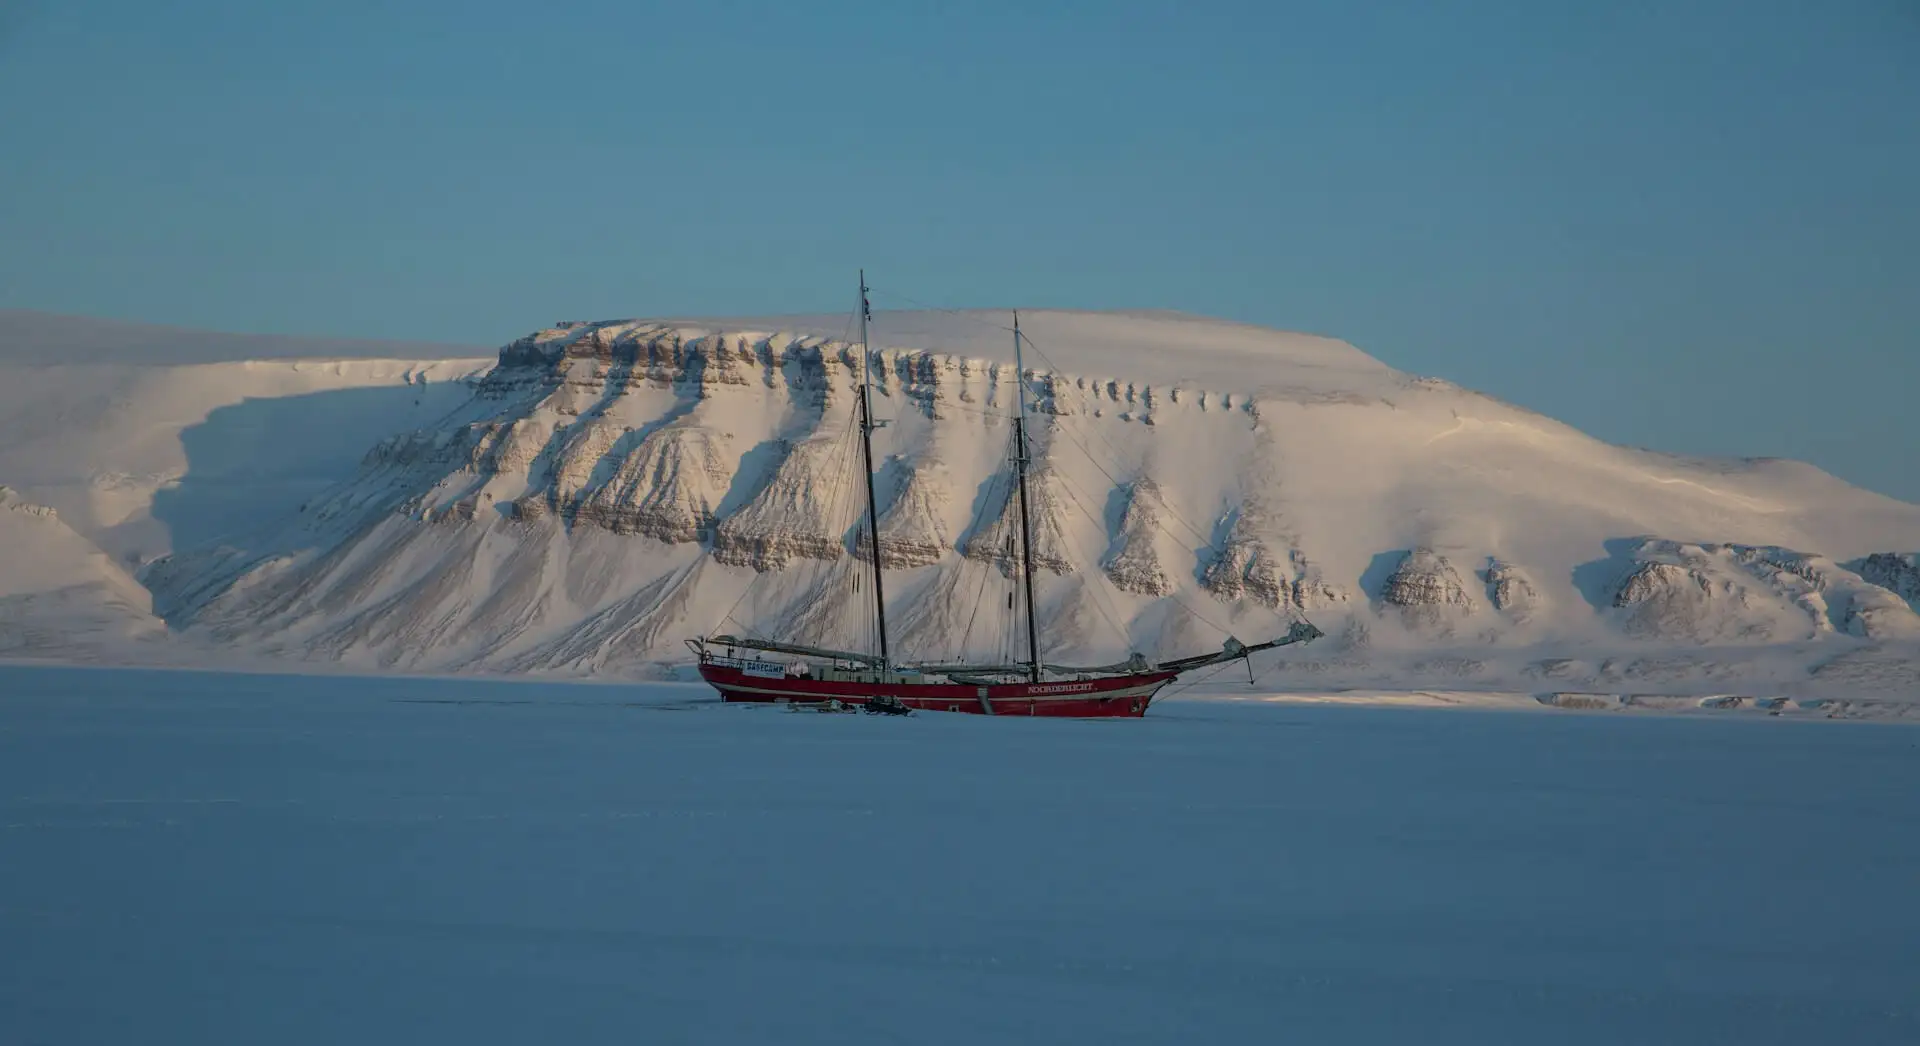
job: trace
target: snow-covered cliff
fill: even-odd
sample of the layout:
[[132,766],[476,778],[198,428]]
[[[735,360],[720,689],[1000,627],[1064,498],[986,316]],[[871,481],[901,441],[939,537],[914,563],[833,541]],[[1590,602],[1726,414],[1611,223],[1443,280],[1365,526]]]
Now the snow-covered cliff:
[[[1167,653],[1267,635],[1304,613],[1332,635],[1330,659],[1296,658],[1289,669],[1330,679],[1385,674],[1604,676],[1632,665],[1727,661],[1719,651],[1768,649],[1806,669],[1861,651],[1896,651],[1918,634],[1920,508],[1864,492],[1792,461],[1699,461],[1605,445],[1555,422],[1443,382],[1404,375],[1339,342],[1175,315],[1023,313],[1036,348],[1017,377],[997,313],[876,315],[877,497],[892,632],[928,658],[992,651],[1008,643],[1015,501],[1006,454],[1019,383],[1034,407],[1031,503],[1044,636],[1063,654]],[[655,320],[560,324],[509,343],[490,362],[362,359],[152,367],[141,383],[84,366],[22,369],[42,418],[109,378],[142,417],[177,416],[169,440],[67,409],[75,447],[0,450],[0,469],[82,508],[78,532],[133,566],[174,633],[278,657],[437,670],[649,672],[681,655],[678,639],[722,626],[853,645],[871,639],[854,392],[860,361],[841,317],[754,320]],[[93,490],[147,470],[113,512]]]

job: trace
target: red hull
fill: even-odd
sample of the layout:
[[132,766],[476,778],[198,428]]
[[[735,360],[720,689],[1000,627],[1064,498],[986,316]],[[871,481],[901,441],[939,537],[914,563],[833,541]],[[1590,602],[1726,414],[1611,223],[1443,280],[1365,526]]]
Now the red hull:
[[828,681],[794,677],[773,678],[747,675],[741,668],[705,663],[699,666],[700,675],[729,702],[824,702],[835,699],[847,704],[862,704],[874,697],[894,697],[911,709],[982,714],[1054,717],[1142,717],[1155,694],[1177,676],[1172,672],[1153,672],[1075,681],[1000,684],[977,686],[949,683],[916,683],[894,684]]

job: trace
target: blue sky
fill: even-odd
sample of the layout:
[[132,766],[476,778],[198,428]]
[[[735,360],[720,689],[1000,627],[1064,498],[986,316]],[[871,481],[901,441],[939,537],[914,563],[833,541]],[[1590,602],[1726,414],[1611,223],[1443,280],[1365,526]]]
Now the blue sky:
[[0,304],[227,329],[502,342],[555,318],[841,309],[852,269],[864,265],[877,285],[947,306],[1170,308],[1343,337],[1395,366],[1449,378],[1565,420],[1606,439],[1680,452],[1801,457],[1878,490],[1920,501],[1920,1],[1766,0],[1261,3],[1091,2],[682,3],[14,2],[0,13]]

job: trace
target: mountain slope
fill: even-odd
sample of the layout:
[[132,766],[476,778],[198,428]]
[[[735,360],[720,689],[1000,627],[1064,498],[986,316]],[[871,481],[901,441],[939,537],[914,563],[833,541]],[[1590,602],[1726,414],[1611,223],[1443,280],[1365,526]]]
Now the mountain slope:
[[368,444],[389,434],[430,424],[471,397],[469,382],[494,362],[486,352],[423,344],[212,333],[0,309],[0,479],[33,500],[56,508],[62,519],[121,563],[131,566],[229,534],[272,524],[308,497],[353,476]]
[[30,502],[8,487],[0,486],[0,619],[0,656],[21,658],[92,659],[128,646],[161,643],[167,634],[163,622],[152,614],[150,594],[106,555],[64,523],[52,508]]
[[[1400,374],[1341,342],[1173,314],[1022,313],[1034,345],[1024,385],[1035,409],[1033,503],[1043,639],[1058,658],[1175,653],[1265,636],[1305,613],[1334,638],[1281,662],[1292,679],[1714,683],[1734,663],[1785,686],[1838,659],[1905,659],[1920,630],[1900,569],[1920,545],[1920,511],[1793,462],[1696,460],[1602,444],[1566,426],[1445,382]],[[860,365],[843,317],[566,323],[513,342],[492,361],[349,361],[195,365],[266,369],[246,381],[303,390],[235,404],[308,405],[266,447],[197,438],[220,408],[181,428],[171,490],[224,478],[233,518],[142,558],[140,578],[175,631],[251,651],[379,667],[451,670],[649,673],[683,656],[678,640],[723,626],[839,645],[871,641],[853,389]],[[1009,420],[1018,386],[1000,313],[877,313],[878,496],[892,638],[917,657],[994,656],[1013,646]],[[129,392],[131,410],[179,415],[210,371],[157,368],[165,376]],[[129,454],[125,425],[90,426],[60,414],[88,448],[51,461]],[[281,459],[304,481],[246,492]],[[92,520],[104,545],[130,531],[104,519]]]

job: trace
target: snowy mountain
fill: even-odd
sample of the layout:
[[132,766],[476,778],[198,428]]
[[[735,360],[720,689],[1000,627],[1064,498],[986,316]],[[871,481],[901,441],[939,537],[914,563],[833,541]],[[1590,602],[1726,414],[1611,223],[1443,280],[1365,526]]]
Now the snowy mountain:
[[[1908,685],[1920,646],[1920,510],[1787,460],[1697,460],[1603,444],[1557,422],[1436,379],[1407,376],[1336,340],[1164,313],[1022,313],[1035,348],[1016,377],[1005,313],[876,313],[876,462],[890,633],[897,648],[924,658],[993,654],[1012,643],[1008,421],[1021,380],[1034,407],[1033,521],[1044,641],[1059,658],[1192,652],[1275,634],[1303,614],[1331,638],[1257,667],[1290,685],[1717,686],[1731,677],[1773,687]],[[182,658],[263,657],[409,670],[657,674],[684,657],[680,639],[721,628],[864,646],[871,634],[853,391],[860,369],[846,317],[636,320],[555,325],[480,358],[452,348],[273,341],[269,359],[212,359],[246,351],[244,336],[140,338],[132,328],[62,338],[58,318],[0,315],[0,479],[57,511],[88,555],[47,560],[84,585],[103,563],[137,580]]]
[[0,657],[34,659],[85,659],[127,644],[147,644],[164,638],[165,624],[152,613],[150,594],[116,563],[62,521],[55,509],[28,501],[6,486],[0,488],[0,604]]

